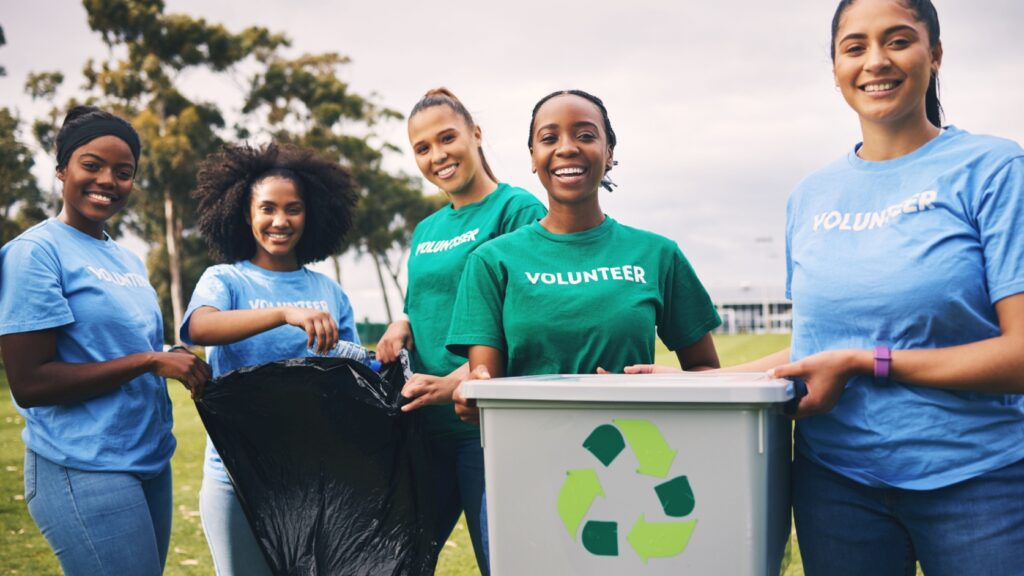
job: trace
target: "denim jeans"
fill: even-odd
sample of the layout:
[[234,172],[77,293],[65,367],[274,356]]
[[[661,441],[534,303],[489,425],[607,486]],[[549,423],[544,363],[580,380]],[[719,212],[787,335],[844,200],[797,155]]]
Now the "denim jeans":
[[271,576],[271,570],[260,549],[231,484],[204,475],[199,495],[200,503],[200,514],[204,531],[211,553],[217,576]]
[[1002,575],[1024,575],[1024,461],[982,475],[947,487],[924,491],[869,487],[849,479],[809,460],[798,452],[793,466],[793,504],[798,540],[806,576],[914,576],[917,560],[927,576]]
[[479,439],[453,441],[441,439],[431,440],[433,492],[435,496],[435,523],[433,536],[439,552],[456,524],[460,514],[464,511],[478,566],[483,576],[489,575],[487,556],[481,526],[487,520],[482,508],[484,493],[484,472],[483,451]]
[[81,471],[65,467],[47,460],[27,448],[25,456],[25,498],[30,514],[56,554],[66,576],[159,576],[163,571],[169,544],[172,514],[172,478],[170,465],[154,477],[143,478],[134,473]]

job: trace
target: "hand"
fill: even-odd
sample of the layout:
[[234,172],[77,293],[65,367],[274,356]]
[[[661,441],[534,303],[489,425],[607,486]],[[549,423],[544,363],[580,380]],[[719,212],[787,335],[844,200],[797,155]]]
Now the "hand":
[[798,419],[828,412],[837,404],[845,388],[847,381],[858,372],[858,355],[870,354],[870,352],[858,350],[839,350],[818,353],[795,362],[776,367],[767,373],[774,378],[802,377],[807,385],[807,395],[801,399],[794,418]]
[[405,413],[429,404],[447,404],[453,402],[453,393],[460,383],[459,379],[448,376],[443,377],[416,373],[410,378],[401,391],[402,395],[413,400],[401,408]]
[[385,364],[393,362],[398,359],[400,352],[403,348],[410,350],[414,349],[413,336],[411,330],[411,326],[408,320],[397,320],[389,325],[377,344],[376,351],[376,358]]
[[153,367],[151,371],[162,377],[177,379],[191,392],[191,397],[194,401],[202,396],[206,383],[211,379],[212,373],[209,365],[197,356],[186,349],[180,349],[172,352],[154,352],[151,359]]
[[[455,404],[455,410],[460,419],[465,422],[479,425],[479,409],[476,405],[476,400],[464,398],[461,394],[461,381],[453,394],[453,400]],[[467,379],[485,380],[490,378],[489,372],[485,366],[479,365],[472,371]]]
[[[684,371],[676,367],[663,366],[652,364],[637,364],[624,367],[623,373],[628,374],[643,374],[666,373],[680,373]],[[599,367],[598,372],[600,374],[610,374]]]
[[316,345],[315,352],[320,355],[327,354],[338,341],[339,335],[337,323],[330,313],[324,311],[294,307],[284,308],[284,317],[285,323],[302,329],[307,333],[307,348],[312,348],[315,341]]

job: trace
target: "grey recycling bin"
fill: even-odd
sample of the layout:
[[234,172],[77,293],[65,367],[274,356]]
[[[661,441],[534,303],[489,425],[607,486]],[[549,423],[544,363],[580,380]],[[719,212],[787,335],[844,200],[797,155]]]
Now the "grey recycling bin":
[[464,382],[462,394],[479,402],[485,463],[491,571],[498,576],[541,575],[777,575],[790,531],[789,472],[792,427],[780,407],[794,395],[789,381],[769,379],[764,373],[705,374],[683,373],[646,375],[553,375]]

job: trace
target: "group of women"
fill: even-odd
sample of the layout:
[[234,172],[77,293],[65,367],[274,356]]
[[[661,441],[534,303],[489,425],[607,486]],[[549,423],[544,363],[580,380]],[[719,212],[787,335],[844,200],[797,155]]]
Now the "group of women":
[[[912,574],[918,560],[928,574],[1016,574],[1024,564],[1024,176],[1024,151],[1015,143],[943,126],[937,88],[942,54],[937,13],[929,0],[842,0],[833,18],[832,60],[836,85],[860,120],[863,140],[841,159],[806,178],[791,195],[787,212],[787,289],[794,315],[792,348],[732,370],[769,370],[777,377],[802,377],[809,388],[797,414],[792,504],[806,574]],[[142,263],[104,233],[105,222],[126,207],[140,153],[140,138],[126,121],[91,107],[70,111],[57,139],[57,176],[63,183],[63,211],[3,246],[0,285],[0,345],[12,393],[25,422],[25,501],[67,574],[160,574],[167,556],[171,520],[171,408],[163,378],[176,378],[198,396],[209,379],[238,367],[326,352],[339,340],[358,342],[348,298],[334,282],[304,267],[337,251],[356,202],[348,176],[339,165],[293,146],[229,146],[204,161],[198,177],[199,229],[219,263],[202,274],[178,333],[184,343],[208,346],[208,364],[182,348],[163,351],[160,311]],[[376,349],[386,363],[408,349],[416,372],[403,389],[407,411],[421,411],[433,458],[430,472],[438,512],[431,528],[440,547],[464,510],[481,571],[487,573],[483,462],[474,407],[458,395],[465,379],[553,373],[653,372],[655,332],[687,371],[720,368],[711,333],[720,320],[696,273],[672,240],[619,223],[601,211],[599,189],[609,187],[617,140],[603,101],[583,91],[558,91],[542,98],[532,112],[528,142],[532,168],[547,193],[547,209],[529,192],[499,181],[484,158],[481,129],[453,93],[437,88],[417,102],[407,122],[412,151],[423,177],[449,195],[450,203],[416,226],[408,265],[407,318],[389,326]],[[218,575],[269,573],[214,448],[208,444],[200,500],[201,516]]]

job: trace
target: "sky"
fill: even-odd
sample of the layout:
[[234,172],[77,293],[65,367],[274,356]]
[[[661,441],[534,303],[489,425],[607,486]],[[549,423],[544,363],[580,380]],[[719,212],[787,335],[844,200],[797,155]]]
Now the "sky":
[[[357,94],[376,94],[378,103],[406,113],[428,88],[444,85],[460,97],[482,128],[486,156],[500,180],[525,188],[546,201],[545,192],[531,171],[526,139],[532,107],[545,93],[577,87],[603,98],[618,138],[615,192],[602,192],[602,209],[621,223],[657,232],[677,241],[716,301],[781,296],[785,277],[784,242],[785,203],[790,191],[804,176],[848,152],[860,139],[859,123],[833,84],[829,54],[829,29],[835,0],[806,0],[713,2],[694,0],[616,2],[543,0],[416,2],[328,0],[166,0],[166,9],[223,24],[233,31],[256,24],[291,37],[290,55],[336,51],[353,59],[341,76]],[[937,0],[944,50],[940,79],[947,124],[1024,142],[1024,43],[1020,42],[1024,3],[1017,0]],[[8,40],[0,55],[9,75],[0,79],[0,105],[15,107],[26,121],[46,111],[23,94],[27,72],[60,69],[66,76],[63,98],[74,95],[82,83],[81,70],[87,58],[105,59],[108,53],[99,36],[89,31],[83,6],[72,0],[0,0],[0,23]],[[345,256],[341,279],[359,318],[383,322],[385,314],[374,268],[368,261]],[[181,77],[184,92],[197,99],[217,101],[230,116],[241,108],[243,73],[220,78],[197,72]],[[418,175],[401,120],[379,131],[404,151],[387,158],[386,167]],[[44,187],[52,182],[53,160],[39,157],[37,171]],[[146,247],[130,238],[127,243],[141,253]],[[393,312],[402,308],[392,297]]]

